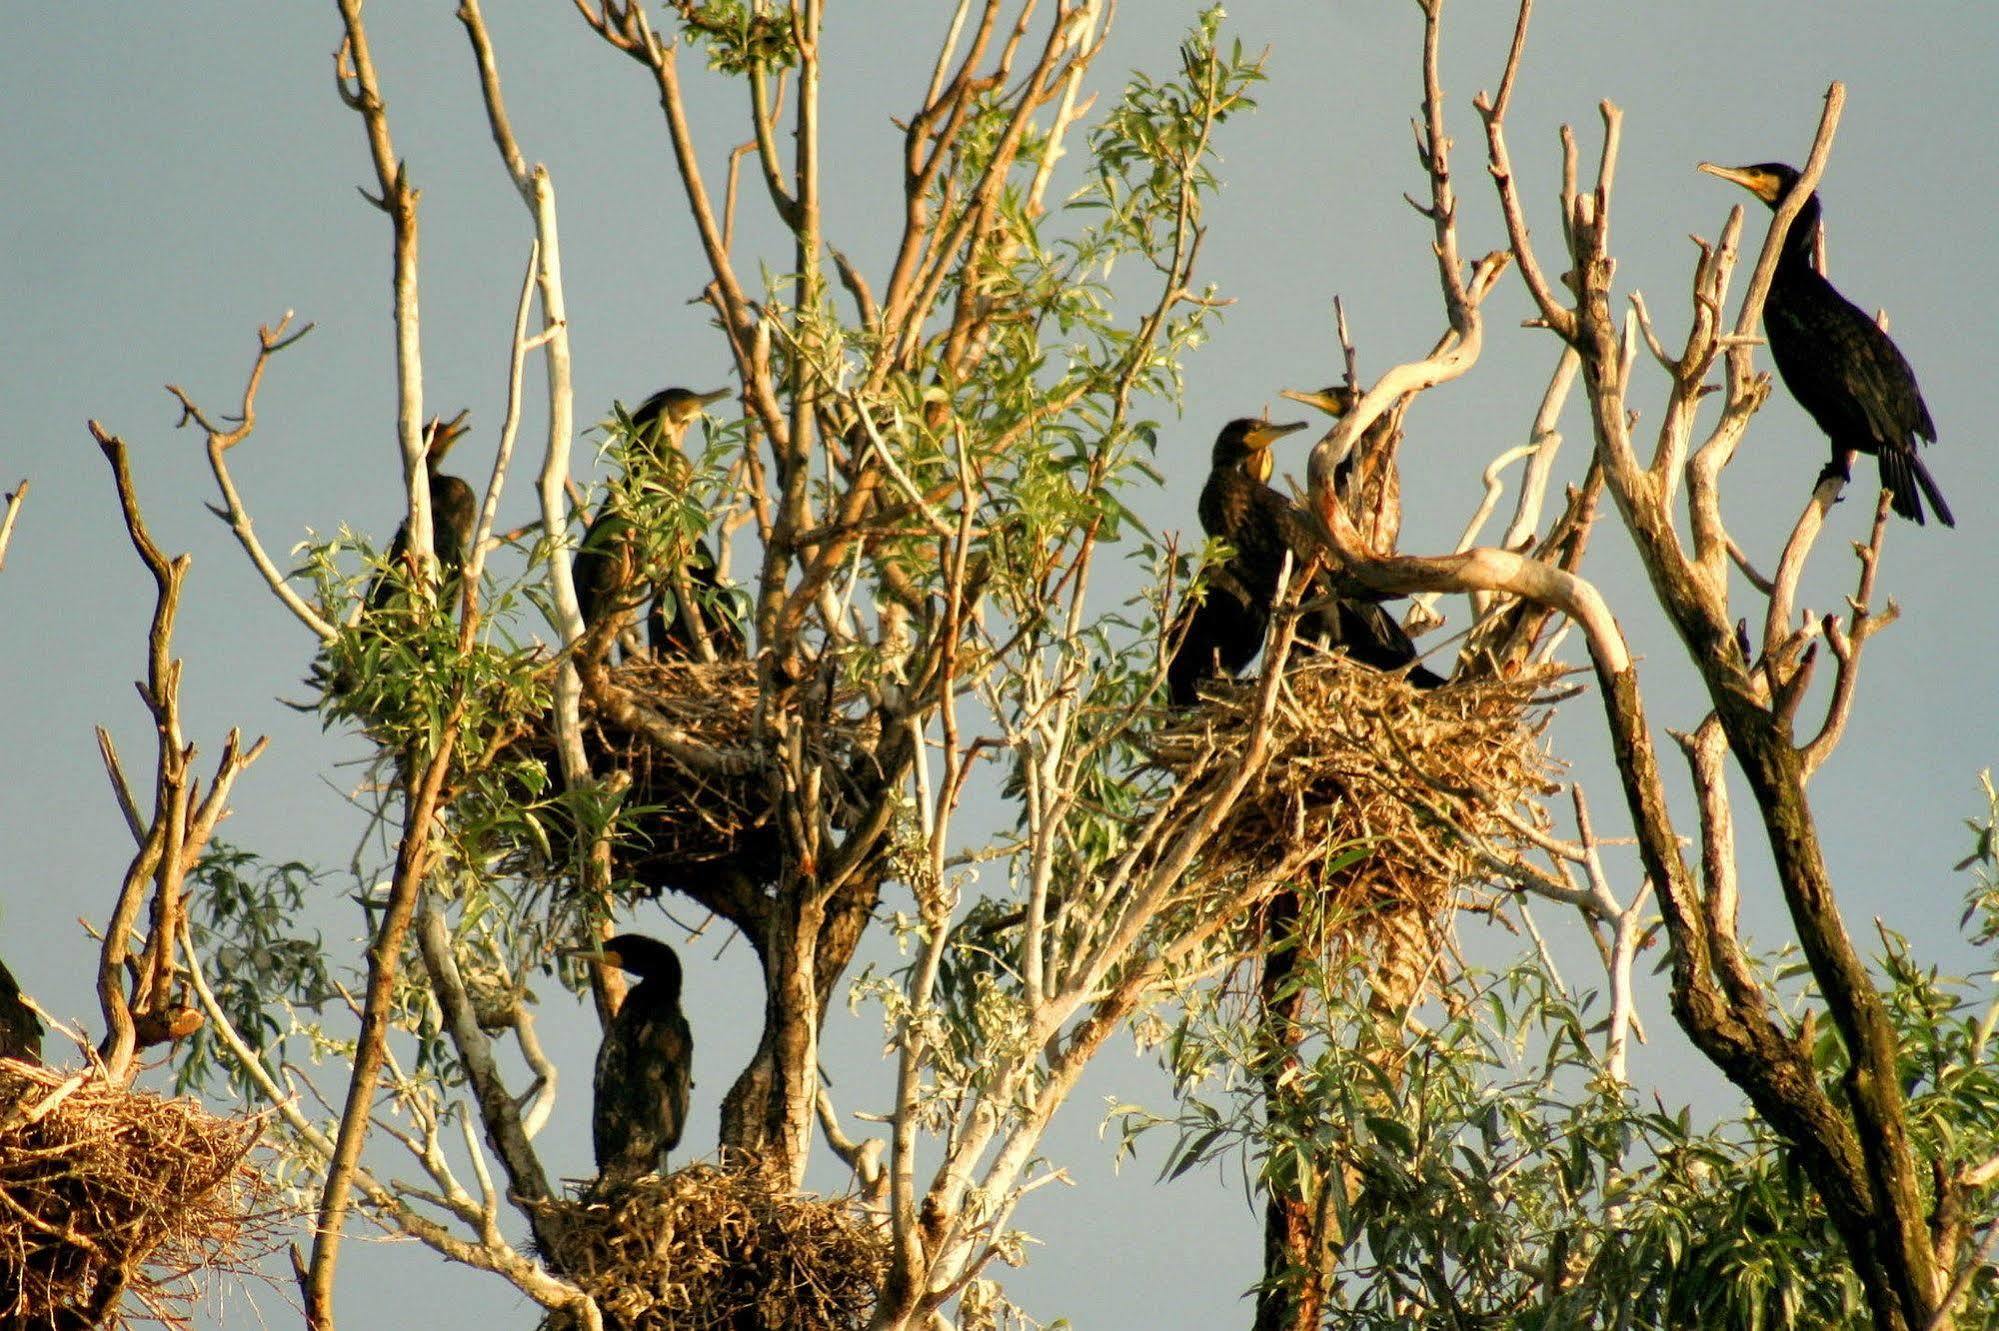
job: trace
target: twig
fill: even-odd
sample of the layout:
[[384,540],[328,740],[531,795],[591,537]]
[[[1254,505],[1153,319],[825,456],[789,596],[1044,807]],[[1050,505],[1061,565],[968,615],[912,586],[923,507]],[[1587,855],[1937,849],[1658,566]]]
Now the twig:
[[423,379],[417,291],[418,224],[419,191],[410,184],[406,165],[396,156],[362,15],[362,0],[337,0],[345,33],[334,58],[337,91],[344,103],[361,115],[380,193],[363,196],[390,217],[392,232],[392,298],[396,334],[397,428],[406,495],[408,552],[426,580],[435,582],[437,567],[430,509],[423,408]]
[[30,488],[30,482],[25,477],[14,490],[4,495],[5,505],[4,513],[0,513],[0,570],[4,570],[6,552],[11,541],[18,513]]
[[323,642],[336,638],[338,630],[296,592],[257,539],[250,514],[234,484],[225,459],[228,451],[249,437],[256,425],[255,399],[269,359],[306,336],[315,326],[309,322],[294,332],[287,332],[293,313],[287,310],[275,325],[259,326],[259,351],[245,385],[235,428],[224,431],[211,422],[186,392],[173,384],[166,387],[182,406],[181,427],[193,422],[207,435],[207,456],[226,507],[214,511],[226,521],[270,589],[294,616]]
[[1870,607],[1893,495],[1884,491],[1878,501],[1871,538],[1865,546],[1854,546],[1862,567],[1858,587],[1850,602],[1851,626],[1843,626],[1836,615],[1826,615],[1823,625],[1827,640],[1838,664],[1832,696],[1820,731],[1801,749],[1802,779],[1808,782],[1840,742],[1850,715],[1855,695],[1861,653],[1868,638],[1894,621],[1900,613],[1892,599],[1884,613],[1872,614]]

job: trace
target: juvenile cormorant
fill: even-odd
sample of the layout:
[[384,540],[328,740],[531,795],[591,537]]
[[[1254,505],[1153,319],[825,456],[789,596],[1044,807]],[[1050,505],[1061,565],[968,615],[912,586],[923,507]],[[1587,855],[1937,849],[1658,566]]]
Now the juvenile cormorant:
[[[606,614],[650,593],[647,618],[648,646],[656,655],[698,660],[699,624],[718,660],[742,659],[748,649],[745,631],[720,583],[716,558],[706,540],[695,539],[688,547],[681,566],[693,605],[680,605],[671,577],[648,583],[640,566],[643,556],[634,521],[614,503],[607,503],[587,530],[572,567],[580,611],[586,629]],[[728,395],[727,389],[701,394],[676,386],[652,395],[631,414],[633,433],[625,451],[626,472],[641,484],[662,484],[670,477],[668,449],[678,449],[685,431],[707,405]],[[675,610],[670,621],[666,612],[669,605]]]
[[604,1033],[594,1071],[592,1133],[595,1158],[601,1182],[629,1181],[661,1169],[667,1153],[679,1144],[686,1121],[691,1087],[692,1035],[681,1008],[682,966],[672,946],[638,934],[621,934],[596,947],[564,949],[564,954],[604,962],[638,977]]
[[[1292,501],[1266,483],[1275,466],[1267,450],[1277,439],[1304,428],[1304,423],[1279,424],[1240,418],[1226,425],[1214,444],[1210,474],[1200,496],[1199,515],[1205,533],[1229,542],[1234,554],[1212,574],[1205,601],[1183,612],[1181,644],[1168,666],[1168,696],[1177,706],[1195,702],[1198,684],[1218,673],[1237,674],[1253,660],[1263,644],[1286,556],[1291,556],[1293,577],[1302,574],[1313,544],[1304,518]],[[1425,689],[1444,683],[1442,677],[1417,664],[1415,647],[1398,623],[1376,604],[1332,595],[1328,587],[1316,586],[1313,592],[1329,602],[1300,621],[1299,638],[1345,649],[1354,660],[1380,670],[1408,670],[1409,682]]]
[[[1814,238],[1822,217],[1816,193],[1805,201],[1785,239],[1762,314],[1770,351],[1785,386],[1829,438],[1833,456],[1821,476],[1849,480],[1853,455],[1863,452],[1877,455],[1882,486],[1892,492],[1894,512],[1920,525],[1925,522],[1924,498],[1944,526],[1955,526],[1952,513],[1919,455],[1919,439],[1934,442],[1937,434],[1909,363],[1874,319],[1841,295],[1813,264]],[[1800,179],[1797,170],[1780,162],[1730,168],[1702,162],[1698,169],[1747,188],[1774,210],[1783,204]]]
[[[441,587],[453,583],[464,567],[477,524],[479,500],[471,486],[459,477],[441,472],[438,467],[455,442],[470,429],[466,422],[469,411],[463,410],[448,422],[434,416],[425,427],[426,447],[425,458],[429,487],[434,551],[438,562]],[[396,581],[386,570],[375,579],[369,595],[370,608],[379,609],[387,603],[396,590]],[[403,567],[408,553],[407,521],[397,528],[388,556],[389,570]]]

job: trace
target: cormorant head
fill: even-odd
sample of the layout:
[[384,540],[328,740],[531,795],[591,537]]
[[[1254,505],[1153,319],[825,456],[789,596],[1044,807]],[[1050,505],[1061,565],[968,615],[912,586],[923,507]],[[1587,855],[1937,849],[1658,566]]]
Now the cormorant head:
[[633,974],[644,980],[663,980],[667,987],[678,992],[683,967],[671,945],[643,935],[628,933],[615,936],[599,945],[562,949],[562,954],[600,962]]
[[470,429],[466,422],[470,412],[468,408],[462,410],[447,422],[440,417],[432,417],[425,427],[425,455],[428,469],[434,473],[454,443]]
[[1230,466],[1242,465],[1249,474],[1259,481],[1267,481],[1273,470],[1274,463],[1267,450],[1279,438],[1305,428],[1305,422],[1279,424],[1260,419],[1240,418],[1227,424],[1216,439],[1212,456],[1212,467],[1218,471]]
[[1753,193],[1773,210],[1780,206],[1800,178],[1800,172],[1787,164],[1771,162],[1735,167],[1726,167],[1702,161],[1697,170],[1735,183]]
[[726,388],[706,393],[697,393],[686,388],[672,387],[653,394],[631,413],[632,423],[642,435],[656,426],[663,437],[677,443],[688,425],[710,404],[728,396],[730,390]]
[[1358,399],[1358,391],[1349,385],[1339,384],[1316,390],[1281,390],[1281,396],[1313,407],[1336,419],[1343,418],[1353,407]]

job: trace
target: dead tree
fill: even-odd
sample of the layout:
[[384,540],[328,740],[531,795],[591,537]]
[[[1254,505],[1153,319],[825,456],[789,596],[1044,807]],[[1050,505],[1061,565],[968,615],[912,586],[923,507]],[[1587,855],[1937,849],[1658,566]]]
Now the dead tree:
[[[1910,1149],[1893,1037],[1876,988],[1840,917],[1808,798],[1808,781],[1837,745],[1853,705],[1862,645],[1895,615],[1871,607],[1885,531],[1886,495],[1865,546],[1850,615],[1798,622],[1792,614],[1799,575],[1840,485],[1820,483],[1769,579],[1746,570],[1762,603],[1758,650],[1744,649],[1730,605],[1730,565],[1740,556],[1720,517],[1721,477],[1770,385],[1754,368],[1755,329],[1794,202],[1777,213],[1733,322],[1724,315],[1743,217],[1737,208],[1716,244],[1702,243],[1693,278],[1691,328],[1677,352],[1664,347],[1641,297],[1621,319],[1613,310],[1609,225],[1622,121],[1617,107],[1602,102],[1603,142],[1593,187],[1582,184],[1575,137],[1564,128],[1561,215],[1568,294],[1551,281],[1529,235],[1525,205],[1508,149],[1504,122],[1526,38],[1529,5],[1524,3],[1497,95],[1477,99],[1512,258],[1546,327],[1577,360],[1593,426],[1595,466],[1714,710],[1679,741],[1699,806],[1698,866],[1682,853],[1635,663],[1604,597],[1577,574],[1509,548],[1473,547],[1449,556],[1405,557],[1371,547],[1335,499],[1334,466],[1388,403],[1468,370],[1480,347],[1479,272],[1466,279],[1456,250],[1455,211],[1444,183],[1429,208],[1451,336],[1436,355],[1390,370],[1314,451],[1312,498],[1346,572],[1382,592],[1473,592],[1497,606],[1515,599],[1555,607],[1584,630],[1649,886],[1657,895],[1673,950],[1672,1008],[1683,1029],[1789,1143],[1844,1240],[1879,1327],[1947,1326],[1941,1299],[1955,1254],[1939,1251],[1937,1223],[1969,1184],[1938,1163],[1935,1211],[1925,1211],[1922,1162]],[[1851,1064],[1838,1094],[1820,1084],[1798,1030],[1780,1020],[1772,996],[1753,975],[1735,931],[1736,854],[1723,766],[1730,754],[1749,786],[1797,936]],[[1665,399],[1648,457],[1635,437],[1634,376],[1645,350],[1665,373]],[[1832,86],[1796,201],[1814,186],[1830,151],[1843,91]],[[1836,676],[1817,720],[1799,729],[1822,638]],[[1724,410],[1705,438],[1695,439],[1695,408],[1720,370]],[[1434,118],[1420,145],[1433,163],[1447,143]],[[1681,540],[1674,519],[1683,494],[1691,542]],[[1425,3],[1434,40],[1439,5]]]

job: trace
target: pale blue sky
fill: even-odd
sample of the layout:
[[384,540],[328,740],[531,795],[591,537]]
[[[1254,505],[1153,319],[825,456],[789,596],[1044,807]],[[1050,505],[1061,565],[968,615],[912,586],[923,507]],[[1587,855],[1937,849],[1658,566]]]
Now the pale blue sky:
[[[256,325],[292,307],[319,330],[272,367],[236,477],[272,547],[347,522],[386,536],[398,507],[385,221],[354,194],[371,177],[358,121],[332,95],[333,5],[0,6],[0,164],[11,187],[0,240],[8,334],[0,368],[0,485],[34,482],[0,585],[0,755],[0,955],[49,1008],[95,1022],[79,914],[101,919],[130,851],[90,739],[99,721],[142,763],[151,741],[128,682],[140,672],[150,584],[123,539],[105,466],[82,426],[93,415],[130,440],[147,512],[162,546],[196,556],[180,632],[189,731],[211,756],[229,725],[272,736],[271,751],[240,783],[228,838],[270,856],[343,864],[357,832],[332,762],[361,748],[273,702],[297,695],[310,648],[202,505],[214,496],[196,436],[174,432],[168,380],[226,411],[252,358]],[[1816,783],[1831,859],[1856,928],[1878,916],[1954,961],[1962,818],[1977,812],[1975,774],[1998,754],[1991,589],[1999,548],[1983,497],[1995,491],[1991,127],[1999,122],[1999,12],[1983,4],[1544,4],[1540,6],[1511,120],[1511,145],[1543,247],[1555,244],[1556,125],[1574,122],[1593,161],[1601,97],[1626,111],[1615,221],[1619,289],[1642,288],[1666,331],[1684,328],[1690,232],[1713,237],[1742,193],[1692,170],[1698,160],[1802,159],[1831,79],[1849,84],[1846,118],[1824,187],[1834,279],[1863,307],[1886,306],[1942,434],[1929,461],[1963,525],[1892,529],[1882,580],[1905,620],[1873,642],[1847,747]],[[1241,2],[1229,29],[1272,54],[1260,113],[1230,119],[1203,275],[1238,303],[1189,368],[1187,416],[1161,435],[1170,485],[1142,506],[1157,525],[1192,528],[1191,500],[1216,427],[1338,374],[1328,310],[1343,293],[1367,373],[1424,350],[1442,326],[1425,226],[1399,199],[1422,186],[1409,146],[1420,20],[1413,4]],[[703,279],[647,83],[561,4],[489,6],[515,125],[528,155],[550,165],[560,196],[580,419],[668,383],[721,384],[727,364],[691,297]],[[1164,1100],[1158,1079],[1125,1049],[1108,1054],[1047,1145],[1080,1186],[1038,1194],[1018,1220],[1048,1243],[1008,1285],[1031,1314],[1093,1328],[1241,1325],[1257,1258],[1256,1220],[1232,1177],[1152,1185],[1157,1153],[1116,1179],[1094,1131],[1104,1095]],[[423,310],[429,402],[474,409],[462,469],[483,470],[502,405],[505,338],[530,231],[488,141],[462,31],[441,3],[374,5],[369,19],[398,146],[423,192]],[[829,237],[878,268],[900,140],[887,120],[918,96],[946,5],[830,5],[827,164],[853,183],[828,190]],[[1486,458],[1521,439],[1557,349],[1547,335],[1516,330],[1528,302],[1511,277],[1491,303],[1487,356],[1471,377],[1428,396],[1409,416],[1406,549],[1432,551],[1456,540]],[[412,1252],[353,1246],[341,1287],[350,1325],[531,1323],[508,1287]],[[1732,470],[1727,508],[1736,536],[1768,566],[1824,457],[1824,441],[1780,392]],[[1445,68],[1468,255],[1501,245],[1470,95],[1496,82],[1513,8],[1480,0],[1448,16]],[[695,951],[698,1096],[688,1146],[712,1146],[715,1102],[754,1040],[747,949]],[[1603,523],[1588,564],[1640,647],[1657,723],[1690,727],[1701,714],[1613,521]],[[1168,69],[1191,6],[1128,0],[1097,78],[1107,100],[1132,66]],[[594,1038],[576,1011],[549,1011],[570,1084],[547,1148],[558,1173],[587,1172],[583,1099]],[[835,1008],[828,1061],[844,1108],[884,1103],[876,1023]],[[1557,732],[1606,825],[1619,812],[1593,699],[1578,700]],[[1831,609],[1852,583],[1841,543],[1864,535],[1866,502],[1837,511],[1806,600]],[[1656,1043],[1634,1061],[1639,1077],[1702,1085],[1654,987],[1642,1000]],[[738,140],[735,90],[696,76],[695,110],[711,153]],[[1765,943],[1785,937],[1747,836],[1751,926]],[[1587,422],[1572,404],[1564,476],[1578,475]],[[263,1320],[287,1325],[286,1292],[257,1294]],[[517,476],[502,520],[526,517],[530,488]],[[1642,375],[1636,406],[1656,417],[1657,386]],[[239,1297],[216,1320],[256,1324]]]

